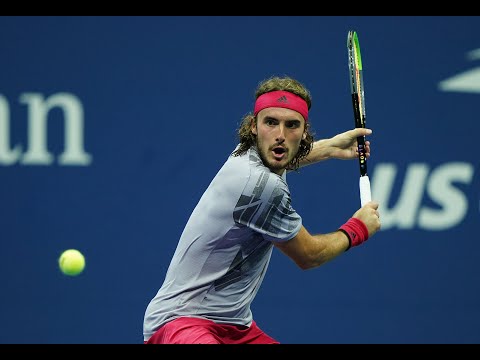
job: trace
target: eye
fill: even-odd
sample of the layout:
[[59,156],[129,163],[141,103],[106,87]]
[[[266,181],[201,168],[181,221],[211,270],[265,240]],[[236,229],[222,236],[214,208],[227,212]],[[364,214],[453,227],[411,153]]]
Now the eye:
[[277,121],[275,119],[271,118],[266,118],[265,121],[266,124],[270,126],[276,125],[277,123]]
[[292,120],[294,121],[287,121],[286,123],[286,127],[291,129],[295,129],[300,127],[300,122],[296,120]]

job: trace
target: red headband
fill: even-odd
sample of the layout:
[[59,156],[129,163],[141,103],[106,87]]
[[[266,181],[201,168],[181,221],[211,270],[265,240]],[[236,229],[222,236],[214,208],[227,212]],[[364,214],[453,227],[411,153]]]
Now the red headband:
[[262,94],[256,100],[254,108],[254,113],[255,117],[261,110],[271,107],[276,107],[287,108],[296,111],[302,115],[305,121],[308,121],[308,107],[306,101],[300,97],[290,92],[286,91],[273,91]]

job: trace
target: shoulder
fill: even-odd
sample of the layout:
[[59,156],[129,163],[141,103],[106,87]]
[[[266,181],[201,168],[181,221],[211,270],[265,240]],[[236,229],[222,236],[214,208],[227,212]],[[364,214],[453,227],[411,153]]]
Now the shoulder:
[[219,175],[224,179],[229,178],[232,183],[234,182],[238,184],[242,182],[246,183],[246,187],[252,189],[253,192],[255,188],[266,190],[268,187],[272,192],[275,188],[288,190],[285,173],[281,176],[274,173],[267,167],[264,165],[262,160],[255,147],[252,147],[243,154],[235,156],[232,152]]

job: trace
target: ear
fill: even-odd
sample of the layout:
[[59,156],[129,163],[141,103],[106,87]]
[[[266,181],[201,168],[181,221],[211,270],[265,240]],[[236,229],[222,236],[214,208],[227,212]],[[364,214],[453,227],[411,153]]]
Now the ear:
[[251,123],[251,130],[252,134],[257,135],[258,135],[257,130],[256,122],[254,118]]
[[305,140],[307,135],[307,134],[305,131],[302,136],[302,140]]

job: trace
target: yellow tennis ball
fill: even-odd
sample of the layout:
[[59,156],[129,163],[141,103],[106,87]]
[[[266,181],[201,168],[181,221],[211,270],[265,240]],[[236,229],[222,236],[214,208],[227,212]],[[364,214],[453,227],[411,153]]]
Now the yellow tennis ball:
[[78,275],[84,271],[85,265],[85,259],[83,254],[79,251],[75,249],[68,249],[63,252],[60,256],[58,260],[60,269],[65,275],[74,276]]

